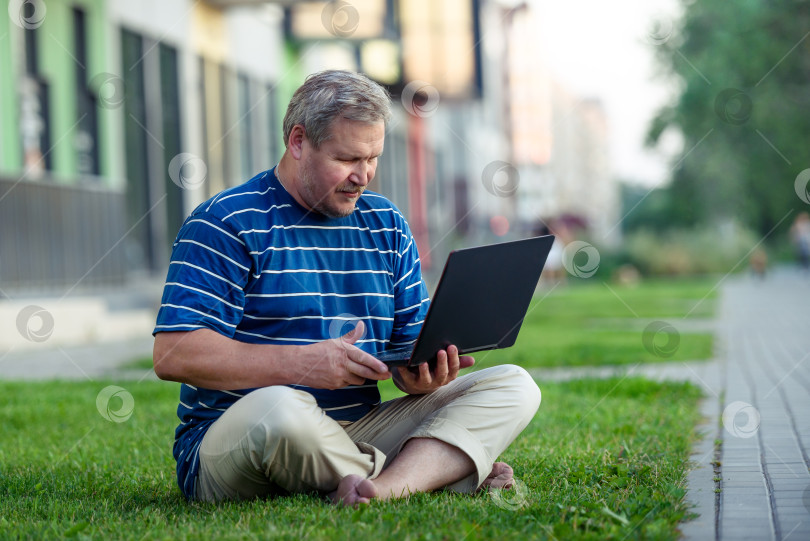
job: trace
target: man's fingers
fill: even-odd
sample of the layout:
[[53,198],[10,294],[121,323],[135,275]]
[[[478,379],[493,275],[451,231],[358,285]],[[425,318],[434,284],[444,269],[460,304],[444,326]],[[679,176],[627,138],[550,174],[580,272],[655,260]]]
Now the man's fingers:
[[438,382],[443,383],[447,378],[450,370],[449,363],[449,356],[447,350],[442,350],[437,353],[437,361],[434,370],[434,377]]
[[457,377],[460,367],[460,359],[458,353],[458,348],[452,345],[447,348],[448,356],[448,375],[451,381]]
[[377,381],[385,380],[390,378],[392,374],[388,371],[381,373],[375,371],[363,365],[354,363],[349,371],[351,373],[364,379],[369,379]]
[[346,375],[343,377],[349,385],[361,385],[368,379],[375,380],[377,381],[387,379],[391,377],[391,373],[387,372],[383,374],[376,372],[364,365],[350,361],[346,367]]
[[358,320],[356,326],[350,331],[342,336],[341,339],[344,343],[353,344],[364,335],[365,331],[364,324],[362,320]]
[[475,361],[475,359],[471,356],[464,355],[459,357],[459,365],[460,369],[468,368],[474,365]]
[[367,379],[382,380],[392,377],[387,365],[375,358],[371,355],[356,348],[352,348],[349,352],[349,361],[352,365],[350,371]]
[[419,365],[419,378],[422,382],[426,383],[430,383],[432,380],[429,365],[430,364],[426,362]]

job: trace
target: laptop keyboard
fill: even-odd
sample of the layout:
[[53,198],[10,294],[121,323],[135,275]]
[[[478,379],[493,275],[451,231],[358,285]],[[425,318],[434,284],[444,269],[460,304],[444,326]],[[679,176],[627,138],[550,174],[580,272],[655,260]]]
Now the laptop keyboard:
[[384,362],[387,361],[409,359],[413,350],[413,346],[408,346],[406,347],[402,347],[385,350],[376,354],[375,357],[379,360]]

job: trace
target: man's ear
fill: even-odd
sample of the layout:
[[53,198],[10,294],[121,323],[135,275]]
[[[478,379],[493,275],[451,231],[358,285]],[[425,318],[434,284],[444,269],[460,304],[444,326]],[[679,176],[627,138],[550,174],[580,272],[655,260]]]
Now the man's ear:
[[287,148],[293,158],[297,160],[301,159],[303,152],[303,146],[306,139],[306,135],[304,127],[302,125],[296,124],[292,129],[289,135]]

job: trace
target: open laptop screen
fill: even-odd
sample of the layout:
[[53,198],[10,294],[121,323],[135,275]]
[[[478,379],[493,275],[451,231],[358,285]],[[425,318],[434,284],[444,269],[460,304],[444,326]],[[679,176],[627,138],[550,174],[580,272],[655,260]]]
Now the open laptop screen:
[[450,345],[456,345],[462,355],[478,351],[510,347],[514,344],[554,239],[551,235],[526,239],[453,251],[449,255],[420,334],[411,354],[403,353],[394,360],[381,355],[381,360],[395,366],[405,364],[412,366],[432,360],[438,351]]

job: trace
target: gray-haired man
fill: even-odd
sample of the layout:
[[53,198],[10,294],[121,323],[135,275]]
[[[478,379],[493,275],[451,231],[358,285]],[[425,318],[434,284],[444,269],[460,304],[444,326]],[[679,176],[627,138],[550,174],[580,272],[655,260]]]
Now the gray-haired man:
[[[309,77],[291,99],[283,124],[286,150],[278,166],[201,204],[186,220],[176,240],[155,332],[154,367],[160,378],[182,382],[174,451],[179,485],[187,498],[204,500],[243,499],[295,492],[321,492],[337,503],[352,505],[446,487],[468,493],[484,486],[507,488],[512,484],[512,468],[494,460],[527,425],[540,405],[540,390],[524,370],[515,366],[500,366],[458,377],[459,371],[475,363],[452,346],[439,353],[433,370],[423,363],[415,373],[403,368],[392,372],[373,355],[386,348],[415,342],[429,303],[414,239],[403,216],[386,198],[366,190],[382,153],[386,123],[391,115],[389,95],[381,87],[360,74],[328,70]],[[381,404],[376,382],[390,378],[407,396]],[[344,335],[344,324],[355,327]]]

